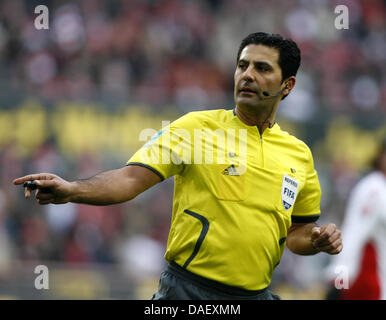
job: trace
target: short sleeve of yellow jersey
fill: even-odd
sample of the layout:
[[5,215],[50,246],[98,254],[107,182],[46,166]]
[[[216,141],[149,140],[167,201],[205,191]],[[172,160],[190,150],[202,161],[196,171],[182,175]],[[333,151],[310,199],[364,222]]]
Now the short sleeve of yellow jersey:
[[191,114],[189,113],[173,122],[159,131],[132,156],[127,163],[127,165],[137,165],[145,167],[151,170],[160,176],[162,180],[166,179],[177,174],[181,174],[185,167],[191,163],[192,152],[191,149],[191,138],[192,136],[189,128],[191,128],[193,123]]
[[310,150],[307,146],[308,160],[306,166],[306,179],[305,184],[303,188],[298,195],[295,202],[294,207],[292,214],[292,222],[299,223],[307,223],[316,221],[320,215],[320,209],[321,191],[320,184],[318,178],[317,173],[314,167],[314,163],[312,155]]

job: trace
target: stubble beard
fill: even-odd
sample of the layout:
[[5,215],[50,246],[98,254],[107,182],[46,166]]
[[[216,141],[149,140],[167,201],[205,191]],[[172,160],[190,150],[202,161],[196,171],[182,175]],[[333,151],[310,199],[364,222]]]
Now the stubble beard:
[[244,101],[247,100],[252,100],[250,99],[240,99],[236,97],[235,101],[238,108],[245,113],[259,120],[259,122],[263,122],[267,117],[271,116],[272,110],[275,102],[273,100],[271,103],[263,101],[260,99],[253,101]]

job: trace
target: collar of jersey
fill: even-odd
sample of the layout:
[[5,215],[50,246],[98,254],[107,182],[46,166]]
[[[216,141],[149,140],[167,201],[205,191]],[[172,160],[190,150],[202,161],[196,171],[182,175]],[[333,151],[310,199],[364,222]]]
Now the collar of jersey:
[[[234,117],[235,117],[237,122],[244,127],[250,129],[255,128],[258,130],[257,126],[252,125],[252,126],[245,124],[237,115],[235,110],[237,109],[235,108],[233,108],[232,112]],[[268,127],[264,130],[263,135],[270,134],[275,132],[280,131],[280,128],[276,121],[275,121],[272,127]]]

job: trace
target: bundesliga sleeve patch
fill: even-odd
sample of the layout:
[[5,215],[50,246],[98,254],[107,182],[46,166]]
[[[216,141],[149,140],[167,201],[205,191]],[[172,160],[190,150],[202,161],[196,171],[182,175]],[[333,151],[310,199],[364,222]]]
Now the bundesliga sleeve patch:
[[281,194],[282,202],[285,209],[286,210],[290,209],[294,204],[296,199],[299,184],[297,180],[296,179],[285,174],[283,177],[282,187]]

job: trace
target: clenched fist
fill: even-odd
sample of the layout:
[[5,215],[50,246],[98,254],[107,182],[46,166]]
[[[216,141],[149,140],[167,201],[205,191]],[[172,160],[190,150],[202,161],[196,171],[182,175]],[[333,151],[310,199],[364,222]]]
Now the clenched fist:
[[326,225],[312,228],[311,235],[311,240],[313,248],[320,251],[325,252],[329,254],[336,254],[340,253],[343,247],[342,241],[341,232],[336,226],[335,224],[328,224]]

